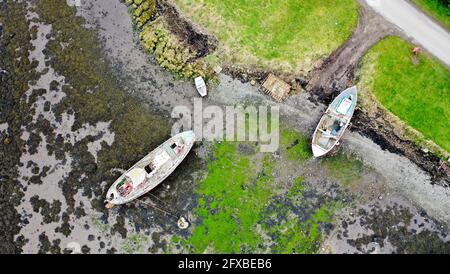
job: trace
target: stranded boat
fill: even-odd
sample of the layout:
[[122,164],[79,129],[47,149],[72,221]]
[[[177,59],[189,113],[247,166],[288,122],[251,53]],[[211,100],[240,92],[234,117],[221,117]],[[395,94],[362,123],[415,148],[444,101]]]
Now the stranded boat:
[[188,131],[175,135],[151,152],[122,175],[117,179],[109,189],[107,193],[105,202],[107,202],[106,207],[111,208],[115,205],[123,204],[131,201],[143,195],[154,188],[170,175],[183,160],[191,149],[195,141],[195,136],[193,131]]
[[319,157],[325,155],[337,145],[345,130],[348,126],[355,110],[357,99],[357,91],[356,87],[351,87],[337,96],[330,105],[321,119],[314,133],[312,141],[312,152],[315,157]]
[[194,81],[195,83],[196,88],[199,94],[203,97],[205,97],[207,94],[207,88],[204,79],[201,77],[196,77]]

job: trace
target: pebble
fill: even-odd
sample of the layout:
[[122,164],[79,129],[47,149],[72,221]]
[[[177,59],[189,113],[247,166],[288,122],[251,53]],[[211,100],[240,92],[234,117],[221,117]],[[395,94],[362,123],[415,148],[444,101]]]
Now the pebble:
[[[250,84],[253,86],[255,86],[256,85],[256,81],[255,80],[251,80]],[[450,159],[449,158],[449,160],[450,160]]]

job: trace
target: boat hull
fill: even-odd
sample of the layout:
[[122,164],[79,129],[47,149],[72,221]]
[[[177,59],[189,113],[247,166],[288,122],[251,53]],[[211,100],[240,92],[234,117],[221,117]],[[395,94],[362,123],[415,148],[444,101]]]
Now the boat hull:
[[171,174],[185,158],[191,149],[195,141],[195,136],[193,131],[187,131],[176,135],[169,139],[147,155],[118,178],[110,187],[106,195],[107,208],[116,205],[125,204],[145,194],[155,188]]
[[345,90],[338,95],[329,106],[321,119],[314,132],[312,140],[312,150],[314,157],[320,157],[325,155],[331,151],[339,142],[348,126],[353,116],[357,101],[357,91],[356,87],[352,87]]

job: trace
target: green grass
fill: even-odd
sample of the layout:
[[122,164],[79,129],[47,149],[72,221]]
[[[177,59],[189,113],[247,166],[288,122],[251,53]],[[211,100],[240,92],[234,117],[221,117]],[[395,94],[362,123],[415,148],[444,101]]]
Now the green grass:
[[361,83],[376,96],[377,100],[391,112],[409,125],[423,134],[425,138],[430,139],[445,150],[450,152],[450,139],[449,135],[450,123],[450,71],[437,60],[426,53],[421,53],[415,62],[411,53],[412,45],[397,37],[389,37],[376,44],[363,59],[360,73]]
[[282,70],[310,70],[316,61],[327,56],[341,45],[351,34],[357,23],[358,11],[357,0],[274,0],[270,1],[250,0],[176,0],[177,5],[182,11],[217,37],[221,43],[222,56],[226,61],[242,65],[252,64]]
[[413,2],[414,2],[433,17],[439,21],[446,27],[450,30],[450,5],[449,7],[450,2],[447,2],[447,4],[444,4],[445,0],[413,0]]

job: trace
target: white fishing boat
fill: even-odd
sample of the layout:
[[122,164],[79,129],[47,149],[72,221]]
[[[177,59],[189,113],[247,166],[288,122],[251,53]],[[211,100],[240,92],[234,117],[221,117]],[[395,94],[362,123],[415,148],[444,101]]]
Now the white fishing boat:
[[196,77],[194,81],[195,81],[195,85],[197,90],[202,97],[206,96],[207,94],[207,88],[204,79],[201,77]]
[[186,131],[172,137],[147,155],[117,179],[109,189],[106,195],[106,207],[110,208],[116,205],[124,204],[133,200],[147,193],[158,185],[171,174],[187,155],[191,149],[195,141],[195,136],[193,131]]
[[355,109],[357,101],[357,87],[351,87],[337,96],[330,105],[321,119],[314,133],[312,140],[312,152],[315,157],[319,157],[324,155],[331,151],[339,142],[349,124]]

